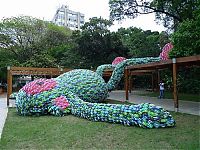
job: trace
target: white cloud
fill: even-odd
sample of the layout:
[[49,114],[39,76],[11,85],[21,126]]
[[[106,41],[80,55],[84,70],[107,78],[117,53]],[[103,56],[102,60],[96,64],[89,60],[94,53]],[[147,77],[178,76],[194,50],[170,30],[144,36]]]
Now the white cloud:
[[[67,4],[71,10],[78,11],[86,15],[85,16],[86,21],[93,17],[100,17],[100,16],[105,19],[109,19],[109,8],[108,4],[109,0],[0,0],[0,19],[9,17],[13,16],[26,15],[39,18],[42,19],[48,20],[52,20],[57,8],[63,4],[65,5]],[[144,30],[161,31],[166,29],[162,26],[157,25],[154,20],[154,15],[150,14],[152,15],[144,15],[135,19],[130,20],[130,19],[125,20],[122,24],[118,24],[116,21],[114,26],[110,29],[115,31],[120,27],[124,27],[126,28],[130,26],[140,27]]]

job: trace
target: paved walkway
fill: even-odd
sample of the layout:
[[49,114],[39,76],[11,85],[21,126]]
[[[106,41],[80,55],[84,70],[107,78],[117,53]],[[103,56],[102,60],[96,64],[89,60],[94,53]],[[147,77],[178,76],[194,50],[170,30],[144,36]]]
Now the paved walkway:
[[[170,111],[174,111],[174,103],[172,99],[159,99],[155,97],[139,96],[135,94],[139,92],[140,91],[134,91],[131,93],[129,93],[129,98],[128,102],[135,103],[133,104],[146,103],[146,102],[151,103],[160,106]],[[179,100],[179,112],[184,113],[195,115],[199,115],[200,117],[200,102],[195,102]],[[109,94],[109,99],[117,100],[121,101],[125,101],[125,91],[114,91]]]
[[7,105],[7,101],[6,96],[5,94],[0,94],[0,139],[1,137],[1,136],[3,129],[6,119],[8,111]]
[[[149,102],[162,107],[170,111],[174,111],[174,104],[172,99],[159,99],[151,97],[141,96],[136,95],[136,92],[138,93],[138,91],[133,91],[132,93],[129,93],[129,102],[136,104],[141,103]],[[195,102],[183,101],[179,100],[179,112],[195,115],[199,115],[200,117],[200,102]],[[7,103],[6,93],[0,95],[0,139],[1,137],[1,136],[8,112]],[[125,91],[114,91],[109,94],[109,99],[111,99],[121,101],[125,101]],[[11,101],[9,107],[14,107],[14,101]]]

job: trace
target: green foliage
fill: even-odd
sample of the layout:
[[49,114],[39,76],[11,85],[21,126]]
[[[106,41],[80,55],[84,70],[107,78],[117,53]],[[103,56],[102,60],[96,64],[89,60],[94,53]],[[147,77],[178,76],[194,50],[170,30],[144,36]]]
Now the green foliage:
[[185,20],[189,19],[189,20],[194,18],[193,16],[193,12],[196,8],[198,0],[161,0],[153,0],[150,6],[156,8],[156,19],[161,21],[165,27],[169,27],[176,30],[177,27],[179,23],[183,22]]
[[7,66],[18,66],[19,64],[19,63],[15,58],[15,57],[11,52],[6,50],[7,49],[0,48],[0,81],[3,81],[5,83],[7,80]]
[[[195,94],[200,94],[200,75],[199,77],[200,71],[200,67],[195,66],[193,67],[179,67],[177,81],[177,86],[178,90],[180,93]],[[165,86],[166,90],[173,91],[173,82],[171,72],[170,70],[163,70],[160,75],[161,75],[161,79],[163,79],[165,83]]]
[[142,29],[134,28],[130,28],[128,29],[129,31],[127,36],[126,34],[127,39],[126,37],[126,44],[129,49],[129,55],[136,57],[141,56],[141,52],[143,52],[143,50],[146,50],[146,47],[144,43],[146,36],[145,38],[143,31],[142,33]]
[[[6,60],[10,61],[12,57],[14,59],[21,64],[19,66],[49,67],[53,67],[57,65],[53,63],[57,60],[54,60],[49,51],[57,46],[63,45],[68,43],[70,39],[68,38],[71,36],[71,32],[68,28],[62,27],[57,26],[53,24],[45,22],[41,20],[27,16],[20,16],[18,17],[14,17],[3,19],[0,23],[0,45],[2,49],[6,55],[4,56],[12,56],[8,57],[1,58],[0,62]],[[58,57],[55,58],[59,59]]]
[[[107,29],[112,25],[112,22],[101,18],[91,18],[89,22],[86,22],[81,31],[71,31],[67,28],[48,23],[38,19],[26,16],[21,16],[19,17],[14,17],[5,19],[1,22],[0,31],[1,46],[4,51],[6,57],[0,59],[1,66],[6,67],[6,65],[13,65],[9,62],[13,60],[17,61],[13,64],[20,66],[31,66],[50,67],[59,66],[71,68],[95,68],[101,64],[110,63],[118,56],[129,57],[133,57],[158,56],[159,50],[158,42],[159,38],[158,33],[149,31],[143,31],[140,29],[133,29],[135,32],[130,29],[119,30],[118,32],[111,32]],[[146,48],[148,45],[148,51]]]
[[155,12],[157,21],[161,21],[165,27],[173,28],[177,26],[178,23],[183,21],[187,19],[192,19],[193,17],[192,13],[196,8],[198,5],[198,0],[133,0],[129,1],[125,0],[109,0],[110,14],[112,20],[121,20],[126,18],[127,17],[132,19],[142,14],[149,14]]
[[180,92],[191,93],[196,94],[200,94],[200,75],[199,77],[200,71],[200,67],[194,67],[192,68],[180,68],[179,71],[178,83],[178,88]]
[[177,31],[172,35],[172,39],[174,47],[170,53],[169,54],[170,58],[189,56],[195,55],[199,55],[200,53],[200,16],[199,14],[195,20],[187,20],[180,24]]
[[56,24],[49,23],[47,26],[47,32],[45,36],[45,40],[42,42],[45,42],[48,47],[60,46],[61,45],[67,44],[70,40],[70,36],[72,35],[72,31],[69,29],[65,27],[54,25]]
[[128,49],[129,53],[129,57],[148,57],[153,56],[155,57],[159,56],[160,50],[160,37],[164,37],[162,32],[162,36],[157,32],[151,32],[150,30],[144,31],[135,27],[131,27],[127,29],[121,28],[117,32],[121,35],[122,43]]
[[97,33],[102,36],[107,34],[108,33],[109,33],[108,27],[110,27],[113,23],[110,21],[102,18],[92,17],[94,18],[90,18],[88,23],[87,21],[81,28],[82,29],[84,33],[88,33],[93,34]]
[[108,47],[110,47],[111,52],[110,56],[111,58],[112,59],[119,56],[126,57],[128,57],[128,48],[123,41],[123,34],[122,34],[119,32],[112,32],[111,32],[109,37],[108,35],[107,44],[108,42]]
[[36,67],[43,68],[51,66],[49,67],[55,67],[59,66],[55,63],[55,59],[49,55],[45,53],[40,53],[42,54],[36,54],[33,56],[27,61],[21,64],[21,66],[26,67]]
[[[172,40],[174,48],[170,51],[169,56],[171,58],[183,57],[195,55],[199,55],[200,53],[200,14],[200,6],[198,6],[198,8],[192,14],[194,18],[189,20],[190,19],[185,20],[181,23],[179,25],[176,31],[172,35]],[[200,84],[199,80],[200,80],[198,76],[200,72],[198,67],[196,68],[192,68],[190,69],[186,68],[179,70],[178,82],[178,86],[179,92],[192,93],[199,93],[200,89]],[[170,83],[171,81],[169,77],[172,75],[168,75],[169,82]]]
[[0,34],[3,39],[4,40],[0,41],[0,45],[1,47],[6,49],[15,55],[15,57],[20,63],[25,61],[31,58],[31,56],[38,52],[37,46],[40,41],[45,37],[46,30],[45,25],[46,27],[46,23],[44,21],[34,18],[26,16],[20,16],[18,17],[14,17],[3,19],[0,23]]
[[160,33],[159,40],[159,46],[161,50],[166,44],[170,42],[168,33],[163,31]]
[[75,43],[77,44],[76,49],[78,53],[82,58],[81,60],[82,64],[87,64],[88,68],[95,68],[100,65],[103,64],[107,63],[111,63],[111,61],[115,58],[109,59],[113,52],[114,51],[111,50],[115,48],[112,43],[111,40],[110,32],[108,29],[112,24],[112,22],[105,19],[99,18],[93,17],[95,18],[90,18],[90,21],[85,23],[83,27],[82,28],[82,32],[77,33],[74,35]]
[[9,51],[5,49],[0,48],[0,69],[5,67],[19,64],[17,60],[16,59],[15,55],[13,54]]
[[53,56],[56,60],[56,62],[59,66],[67,68],[84,68],[86,67],[87,69],[87,64],[83,64],[82,58],[81,56],[75,48],[75,44],[71,42],[72,43],[67,43],[63,45],[57,46],[52,48],[50,51],[51,56]]

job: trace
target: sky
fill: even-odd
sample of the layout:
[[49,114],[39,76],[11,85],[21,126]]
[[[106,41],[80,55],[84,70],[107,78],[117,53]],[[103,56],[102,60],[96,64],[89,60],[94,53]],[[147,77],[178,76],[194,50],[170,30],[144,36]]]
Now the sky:
[[[104,19],[109,19],[109,6],[108,4],[109,0],[0,0],[0,20],[4,18],[7,18],[13,16],[25,15],[30,16],[49,21],[51,21],[58,7],[64,4],[64,5],[68,5],[70,10],[71,10],[83,13],[85,16],[85,22],[89,21],[89,18],[96,17],[100,17],[100,16]],[[114,22],[114,26],[113,26],[109,29],[112,31],[117,31],[118,28],[122,27],[127,28],[131,26],[143,29],[144,30],[160,31],[165,31],[166,29],[161,25],[156,24],[154,14],[149,14],[151,15],[143,15],[134,19],[127,19],[123,21],[120,23],[117,21]]]

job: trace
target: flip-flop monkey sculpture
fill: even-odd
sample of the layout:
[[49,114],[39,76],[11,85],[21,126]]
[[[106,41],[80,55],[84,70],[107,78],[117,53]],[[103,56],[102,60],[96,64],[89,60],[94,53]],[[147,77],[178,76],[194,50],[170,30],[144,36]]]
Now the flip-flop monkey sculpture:
[[[145,128],[171,127],[175,126],[175,121],[169,112],[162,108],[153,104],[148,103],[144,103],[135,105],[115,104],[106,104],[102,102],[108,97],[109,92],[116,88],[122,77],[124,72],[124,68],[129,65],[142,64],[152,62],[160,61],[160,57],[148,57],[146,58],[136,58],[123,60],[122,62],[115,65],[105,65],[99,66],[95,72],[89,70],[81,69],[76,69],[65,73],[55,78],[49,79],[38,79],[31,82],[27,84],[21,89],[19,91],[16,97],[16,106],[18,114],[26,116],[27,115],[49,115],[62,116],[68,114],[73,114],[73,115],[93,121],[100,121],[114,123],[118,123],[130,126],[137,126]],[[113,73],[107,84],[102,77],[103,71],[108,68],[114,69]]]

